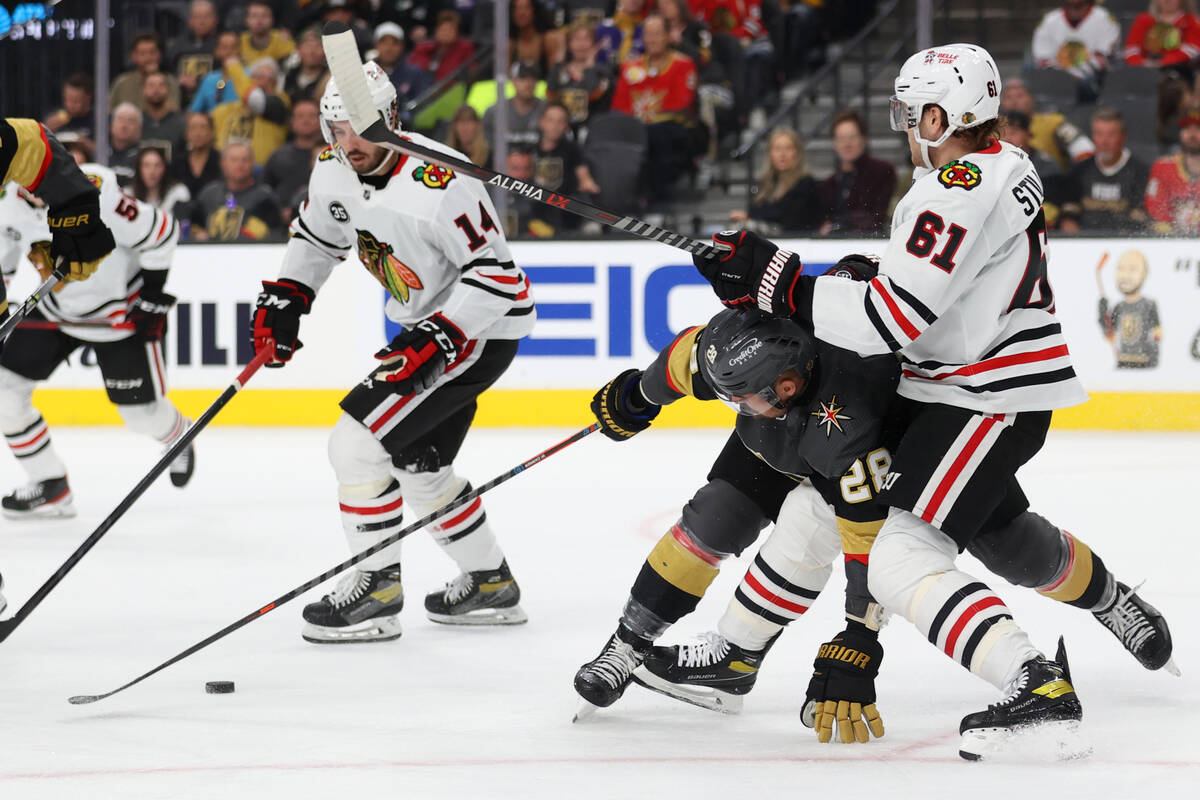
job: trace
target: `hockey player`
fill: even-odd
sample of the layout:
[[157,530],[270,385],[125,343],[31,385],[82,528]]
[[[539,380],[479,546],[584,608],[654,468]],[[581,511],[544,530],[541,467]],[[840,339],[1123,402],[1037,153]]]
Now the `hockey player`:
[[[167,314],[176,299],[164,290],[178,235],[178,225],[172,216],[122,192],[111,170],[98,164],[83,164],[81,170],[100,193],[100,218],[114,234],[118,247],[87,283],[61,283],[11,336],[8,349],[0,357],[0,429],[30,482],[1,499],[4,515],[11,518],[68,517],[76,514],[66,468],[55,450],[45,420],[32,404],[32,391],[77,349],[89,346],[94,352],[108,395],[127,426],[170,447],[186,430],[189,423],[167,397],[162,344]],[[3,216],[10,229],[6,248],[0,248],[0,262],[7,280],[27,248],[29,259],[44,277],[52,270],[44,209],[14,184],[9,185],[0,200]],[[194,470],[194,453],[190,445],[169,467],[171,483],[179,488],[187,484]]]
[[[527,279],[514,263],[490,198],[479,181],[374,145],[355,135],[336,83],[330,80],[321,101],[321,127],[331,147],[319,156],[309,183],[309,198],[294,221],[279,280],[265,282],[257,304],[254,326],[255,350],[273,347],[274,366],[283,366],[299,347],[298,326],[333,267],[352,254],[388,291],[387,315],[406,329],[375,355],[381,363],[340,402],[343,413],[330,435],[329,454],[337,481],[342,523],[351,550],[358,552],[399,531],[405,501],[422,517],[470,491],[470,485],[456,474],[452,464],[475,414],[476,398],[506,370],[517,351],[517,340],[532,329],[536,315]],[[480,499],[431,528],[436,541],[458,565],[462,574],[424,600],[430,619],[447,624],[517,624],[527,620],[518,603],[520,593],[485,515]],[[398,545],[370,557],[326,595],[303,610],[305,640],[322,643],[392,640],[402,634],[398,616],[403,604]],[[376,64],[363,66],[374,102],[393,129],[400,131],[395,88]],[[415,143],[465,157],[419,134],[406,133]]]
[[[876,278],[864,283],[803,276],[798,257],[749,232],[717,234],[734,249],[720,259],[697,259],[697,265],[727,305],[753,304],[773,315],[791,317],[824,341],[866,354],[895,352],[903,362],[899,393],[906,399],[908,422],[880,498],[893,508],[872,547],[869,589],[884,606],[912,621],[933,644],[1005,693],[998,703],[962,719],[960,755],[977,759],[1025,726],[1043,725],[1068,741],[1083,713],[1062,659],[1047,659],[1016,624],[1000,597],[954,565],[955,555],[983,530],[1003,529],[1014,539],[1025,534],[1027,501],[1014,475],[1041,447],[1053,410],[1086,401],[1056,317],[1046,270],[1046,238],[1040,179],[1022,151],[996,141],[1000,79],[992,58],[981,48],[959,43],[915,53],[903,66],[894,84],[893,127],[906,133],[918,179],[896,208],[889,243]],[[1133,592],[1118,592],[1113,613],[1146,615],[1146,606]]]

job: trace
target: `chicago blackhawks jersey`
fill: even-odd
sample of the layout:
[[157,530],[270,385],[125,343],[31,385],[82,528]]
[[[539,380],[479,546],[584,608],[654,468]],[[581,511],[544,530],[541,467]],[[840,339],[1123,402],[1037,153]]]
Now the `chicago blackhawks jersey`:
[[[532,331],[536,316],[527,277],[514,262],[493,204],[480,181],[402,154],[386,178],[360,178],[332,147],[318,157],[309,184],[309,196],[293,223],[280,277],[298,281],[318,291],[336,264],[355,253],[360,263],[390,294],[385,311],[391,320],[410,326],[437,313],[459,328],[468,339],[518,339]],[[426,147],[465,159],[464,155],[420,134],[406,133],[402,136]]]
[[[170,266],[178,239],[178,224],[171,215],[123,192],[112,170],[99,164],[84,164],[79,168],[100,191],[101,219],[112,232],[117,247],[101,263],[97,272],[86,281],[62,282],[37,306],[43,316],[60,324],[64,332],[83,341],[96,342],[116,341],[131,335],[133,328],[124,321],[129,304],[139,295],[143,282],[143,271],[157,273],[153,280],[161,285]],[[13,183],[4,191],[2,216],[8,247],[0,247],[6,280],[35,242],[51,240],[45,210],[31,205]]]
[[1074,371],[1066,342],[1054,313],[1054,298],[1047,275],[1047,251],[1042,182],[1026,154],[1009,144],[993,142],[987,147],[920,175],[895,209],[891,234],[877,277],[869,282],[848,281],[834,276],[814,278],[810,319],[817,338],[863,354],[895,352],[903,359],[899,394],[918,401],[952,405],[991,414],[1054,409],[1081,403],[1088,399]]

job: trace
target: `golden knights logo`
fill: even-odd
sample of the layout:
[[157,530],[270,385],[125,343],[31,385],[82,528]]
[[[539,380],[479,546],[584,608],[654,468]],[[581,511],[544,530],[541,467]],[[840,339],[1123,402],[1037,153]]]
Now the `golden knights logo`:
[[947,189],[957,187],[966,190],[970,190],[981,184],[981,171],[979,167],[969,161],[954,160],[943,166],[938,174],[938,180]]
[[407,303],[410,298],[410,291],[423,289],[423,285],[415,272],[396,257],[391,245],[381,242],[369,231],[356,229],[357,237],[357,251],[362,265],[387,289],[390,294],[402,303]]
[[434,164],[423,164],[415,169],[412,174],[414,180],[419,182],[432,189],[444,189],[456,175],[452,170]]
[[827,439],[834,427],[842,434],[846,433],[842,426],[842,421],[849,421],[854,418],[842,413],[847,404],[838,404],[836,395],[833,395],[828,403],[819,400],[820,410],[810,412],[811,416],[816,417],[818,426],[824,425]]

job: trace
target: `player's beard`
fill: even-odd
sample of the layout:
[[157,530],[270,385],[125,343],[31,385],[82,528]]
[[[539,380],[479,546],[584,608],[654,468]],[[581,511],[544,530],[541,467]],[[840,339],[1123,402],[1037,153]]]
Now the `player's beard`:
[[[362,150],[355,149],[344,151],[351,166],[359,175],[373,175],[378,174],[391,153],[387,149],[380,148],[377,153],[372,154]],[[354,156],[362,156],[360,160],[355,161]]]

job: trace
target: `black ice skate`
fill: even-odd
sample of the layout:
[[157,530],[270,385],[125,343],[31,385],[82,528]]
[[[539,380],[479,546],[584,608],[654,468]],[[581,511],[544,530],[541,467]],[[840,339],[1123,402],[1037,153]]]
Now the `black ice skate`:
[[981,760],[1013,750],[1027,751],[1030,756],[1057,759],[1077,758],[1090,754],[1090,748],[1079,737],[1079,724],[1082,718],[1082,707],[1072,685],[1063,641],[1060,637],[1055,661],[1040,657],[1024,663],[1006,698],[982,711],[967,715],[960,723],[960,756],[969,760]]
[[172,461],[169,467],[169,474],[172,485],[181,488],[187,485],[193,475],[195,464],[195,457],[194,446],[190,444]]
[[379,571],[352,571],[341,580],[334,591],[304,608],[302,615],[306,623],[302,635],[305,640],[314,643],[348,643],[392,640],[400,637],[402,632],[399,616],[404,601],[400,565],[393,565]]
[[65,476],[35,483],[18,488],[0,500],[4,516],[13,519],[23,519],[65,517],[72,517],[76,515],[72,494]]
[[634,681],[645,687],[688,703],[724,713],[740,713],[744,696],[752,690],[761,661],[766,651],[748,651],[728,641],[717,632],[708,632],[701,635],[696,643],[665,647],[654,647],[633,676]]
[[641,664],[650,650],[650,642],[635,635],[622,625],[609,639],[597,657],[581,666],[574,677],[574,687],[585,703],[572,721],[578,721],[589,716],[597,709],[610,706],[620,698],[631,681],[633,673]]
[[1172,659],[1173,646],[1169,629],[1163,616],[1158,610],[1135,593],[1140,586],[1132,589],[1124,583],[1116,582],[1117,595],[1112,606],[1105,610],[1093,613],[1096,619],[1116,636],[1122,644],[1146,669],[1153,670],[1164,668],[1173,675],[1180,676],[1180,671]]
[[428,618],[438,623],[458,625],[513,625],[527,622],[527,616],[518,604],[520,599],[520,591],[505,561],[497,569],[462,573],[441,590],[428,594],[424,600]]

